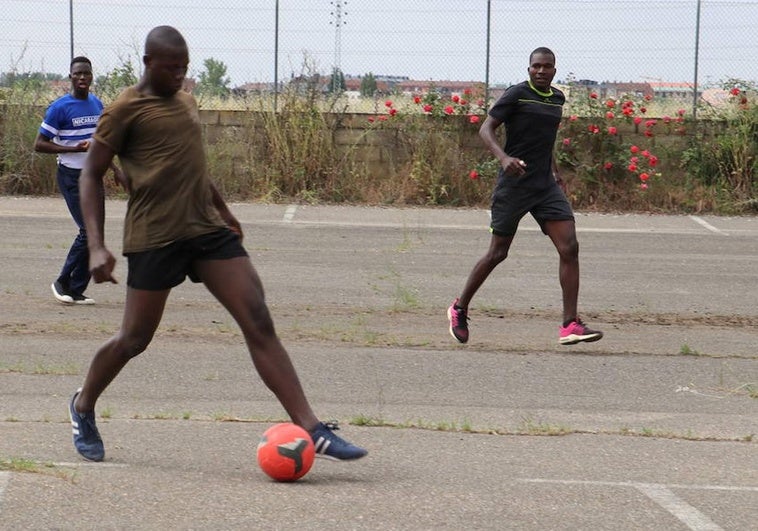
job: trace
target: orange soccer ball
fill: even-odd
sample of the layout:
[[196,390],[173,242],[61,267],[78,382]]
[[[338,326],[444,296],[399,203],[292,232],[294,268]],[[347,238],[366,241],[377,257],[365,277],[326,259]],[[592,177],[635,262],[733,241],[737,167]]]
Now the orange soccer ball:
[[294,481],[304,476],[312,467],[315,456],[315,448],[310,434],[301,427],[291,423],[281,423],[273,425],[265,431],[257,447],[257,460],[260,467],[268,476],[277,481],[286,482]]

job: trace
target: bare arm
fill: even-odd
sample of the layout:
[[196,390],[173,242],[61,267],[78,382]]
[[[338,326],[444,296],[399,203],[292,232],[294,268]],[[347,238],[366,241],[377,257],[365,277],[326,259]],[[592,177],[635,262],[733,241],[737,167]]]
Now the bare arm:
[[552,159],[552,170],[553,176],[556,182],[563,191],[566,194],[566,187],[565,183],[562,179],[558,168],[555,155]]
[[[58,145],[49,138],[38,132],[34,145],[35,152],[50,154],[71,153],[86,152],[91,144],[91,140],[84,140],[73,146],[66,146]],[[113,172],[115,181],[123,187],[127,191],[129,191],[130,185],[127,177],[121,169],[112,162],[109,166]]]
[[81,141],[74,146],[65,146],[57,144],[51,139],[40,133],[38,133],[34,145],[34,149],[36,152],[52,154],[70,153],[87,152],[91,141],[85,140]]
[[240,223],[233,214],[232,214],[223,198],[215,185],[211,182],[212,201],[224,221],[233,232],[237,233],[242,240],[243,235]]
[[79,179],[80,198],[82,213],[87,234],[90,257],[90,271],[95,282],[100,283],[105,281],[116,282],[112,274],[115,264],[115,258],[106,247],[104,242],[105,196],[103,181],[104,175],[111,166],[114,155],[110,148],[103,144],[93,140]]
[[502,167],[506,174],[516,176],[522,176],[525,172],[525,163],[519,159],[507,155],[502,148],[496,134],[497,128],[503,123],[491,116],[487,116],[480,128],[479,135],[485,145],[494,156],[499,160]]

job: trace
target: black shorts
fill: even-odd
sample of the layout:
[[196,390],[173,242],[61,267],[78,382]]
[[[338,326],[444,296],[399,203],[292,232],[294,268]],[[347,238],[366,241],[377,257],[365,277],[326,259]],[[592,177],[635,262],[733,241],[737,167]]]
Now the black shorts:
[[492,198],[490,231],[494,234],[500,236],[511,236],[515,235],[520,221],[526,213],[530,213],[538,223],[545,234],[545,221],[574,220],[573,211],[565,195],[559,186],[556,184],[547,189],[538,190],[524,189],[516,187],[498,187],[493,194]]
[[197,260],[224,260],[248,255],[241,243],[239,236],[227,227],[215,232],[184,240],[180,240],[160,248],[139,252],[125,254],[128,261],[127,286],[136,289],[158,291],[172,288],[182,283],[188,275],[192,282],[200,282],[194,267]]

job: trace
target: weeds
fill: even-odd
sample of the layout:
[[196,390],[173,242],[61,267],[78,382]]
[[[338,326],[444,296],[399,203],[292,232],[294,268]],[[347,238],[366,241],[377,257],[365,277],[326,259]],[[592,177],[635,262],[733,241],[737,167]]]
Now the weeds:
[[41,463],[29,459],[19,458],[0,458],[0,471],[6,471],[18,473],[28,473],[41,474],[62,479],[69,481],[73,481],[76,475],[75,472],[63,470],[50,463]]
[[[500,166],[483,147],[476,134],[485,111],[478,86],[459,96],[431,90],[419,95],[396,95],[383,101],[370,100],[369,115],[353,112],[358,105],[341,94],[323,93],[316,84],[290,83],[279,95],[275,109],[271,95],[227,97],[221,106],[201,98],[204,114],[209,173],[228,199],[239,201],[467,206],[486,207]],[[755,176],[758,147],[758,109],[755,86],[731,79],[731,96],[726,106],[704,108],[699,122],[690,121],[683,110],[674,110],[671,117],[650,118],[655,103],[635,94],[603,99],[572,89],[556,151],[575,208],[630,211],[742,213],[758,211]],[[55,157],[33,153],[33,143],[46,106],[56,97],[42,80],[17,75],[11,87],[0,87],[0,194],[56,195]],[[100,78],[92,91],[108,103],[123,85],[135,81],[137,73],[125,65]],[[109,195],[123,196],[109,178],[105,181]]]

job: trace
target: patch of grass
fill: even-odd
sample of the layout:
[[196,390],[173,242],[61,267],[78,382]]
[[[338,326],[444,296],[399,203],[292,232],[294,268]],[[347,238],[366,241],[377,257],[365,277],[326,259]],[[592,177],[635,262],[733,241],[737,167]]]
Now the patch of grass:
[[569,427],[540,422],[541,423],[535,423],[530,419],[524,419],[520,429],[522,433],[530,435],[541,435],[554,436],[565,435],[575,433],[575,431]]
[[754,383],[748,383],[741,385],[734,390],[734,392],[742,394],[743,393],[747,394],[747,396],[753,399],[758,399],[758,384]]
[[385,426],[387,425],[385,421],[379,418],[362,415],[359,415],[349,420],[349,424],[357,426]]
[[419,308],[421,304],[418,295],[418,290],[415,288],[410,288],[399,284],[395,286],[395,303],[393,306],[393,310],[403,310]]
[[688,345],[687,344],[683,344],[680,348],[679,354],[683,355],[692,356],[701,356],[701,354],[697,351],[693,349]]
[[67,480],[68,481],[73,481],[76,475],[74,471],[65,470],[51,463],[42,463],[32,460],[24,458],[12,458],[0,458],[0,470],[18,473],[31,473],[42,474]]

